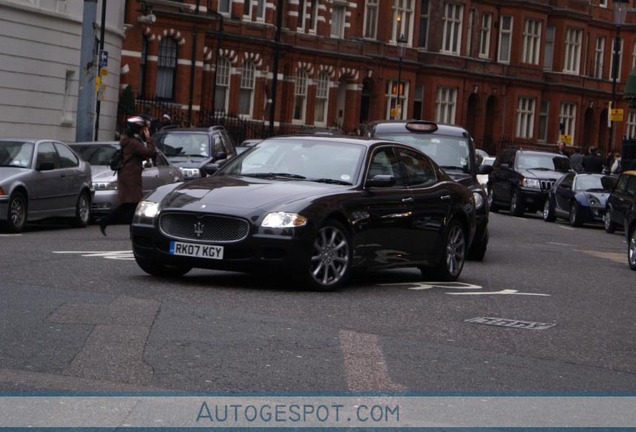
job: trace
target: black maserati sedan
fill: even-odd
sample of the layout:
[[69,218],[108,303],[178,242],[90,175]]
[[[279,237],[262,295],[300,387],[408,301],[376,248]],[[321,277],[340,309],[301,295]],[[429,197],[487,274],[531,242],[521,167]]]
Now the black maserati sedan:
[[475,204],[473,195],[468,188],[454,181],[430,158],[413,147],[390,141],[351,137],[299,135],[269,138],[248,149],[219,168],[212,164],[204,169],[213,175],[180,184],[159,187],[139,204],[130,229],[135,260],[142,270],[154,276],[178,277],[195,268],[248,272],[281,271],[296,277],[302,288],[327,291],[342,287],[354,271],[402,267],[417,267],[427,279],[450,281],[460,277],[466,255],[475,234]]

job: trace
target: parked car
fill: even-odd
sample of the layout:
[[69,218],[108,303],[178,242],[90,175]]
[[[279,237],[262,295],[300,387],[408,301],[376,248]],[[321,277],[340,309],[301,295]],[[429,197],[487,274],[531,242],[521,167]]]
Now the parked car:
[[627,242],[627,255],[629,268],[632,270],[636,270],[636,197],[632,201],[632,205],[631,209],[627,215],[625,225],[625,231]]
[[423,152],[433,159],[454,180],[468,187],[473,193],[477,208],[477,232],[473,243],[468,253],[468,259],[482,260],[485,255],[489,239],[488,224],[489,214],[486,191],[480,185],[477,179],[478,156],[474,141],[466,129],[457,126],[441,124],[429,121],[410,120],[408,121],[377,121],[368,123],[364,135],[378,139],[393,140],[413,147]]
[[164,128],[153,135],[154,142],[158,149],[162,151],[172,164],[180,168],[184,176],[184,180],[191,180],[202,176],[202,168],[206,165],[212,163],[221,165],[237,154],[235,145],[223,126],[212,126],[208,128]]
[[606,175],[570,172],[558,179],[548,193],[548,197],[544,203],[543,217],[544,221],[552,222],[559,218],[567,219],[571,225],[577,227],[585,224],[602,223],[607,200],[610,190],[605,187],[603,180]]
[[[95,191],[91,206],[91,212],[93,216],[105,215],[117,205],[117,175],[109,166],[109,162],[116,150],[120,148],[119,142],[114,141],[106,142],[80,142],[69,145],[84,160],[90,164],[92,169],[92,180]],[[183,175],[179,169],[170,163],[159,150],[155,157],[146,161],[142,173],[142,184],[145,195],[146,194],[162,185],[183,181]]]
[[413,148],[399,143],[350,137],[306,136],[270,137],[229,161],[212,176],[178,184],[160,187],[139,204],[131,228],[134,257],[143,271],[156,276],[180,276],[194,267],[249,272],[280,270],[298,276],[304,287],[320,290],[336,289],[345,283],[353,270],[405,267],[418,267],[425,276],[441,280],[456,280],[462,271],[466,251],[475,234],[475,202],[470,189],[454,181],[427,156]]
[[570,171],[569,157],[555,153],[507,148],[498,155],[492,167],[485,167],[483,173],[489,173],[488,188],[488,199],[491,211],[495,212],[502,208],[509,208],[511,215],[520,216],[527,211],[531,212],[542,211],[549,191],[557,180]]
[[615,182],[615,186],[612,190],[607,200],[604,221],[605,232],[612,233],[617,229],[621,230],[625,228],[627,215],[635,207],[636,187],[636,169],[629,171],[623,171]]
[[47,139],[17,139],[0,139],[0,226],[5,230],[11,232],[19,232],[23,230],[26,223],[54,217],[70,218],[72,226],[85,227],[90,219],[90,209],[92,196],[91,167],[86,163],[64,143]]
[[484,156],[481,160],[481,162],[478,168],[477,180],[487,193],[488,191],[488,174],[482,174],[483,171],[485,171],[484,167],[490,167],[493,165],[496,158],[493,156]]

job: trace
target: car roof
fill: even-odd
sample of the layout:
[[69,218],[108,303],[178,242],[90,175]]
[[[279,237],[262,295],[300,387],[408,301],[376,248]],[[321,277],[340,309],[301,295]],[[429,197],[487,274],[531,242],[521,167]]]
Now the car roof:
[[90,146],[96,145],[94,146],[101,145],[119,145],[119,141],[91,141],[87,142],[79,142],[69,143],[70,146],[77,145],[92,145]]
[[220,125],[215,125],[206,128],[204,127],[199,127],[177,128],[164,128],[156,133],[167,133],[171,134],[176,133],[208,133],[226,129]]
[[[437,124],[437,130],[432,132],[420,132],[423,133],[438,134],[464,137],[465,136],[470,136],[466,129],[460,126],[421,120],[379,120],[370,122],[368,128],[380,132],[407,132],[411,133],[406,127],[407,123],[433,124]],[[411,132],[414,133],[419,133],[417,132]]]
[[541,155],[546,155],[544,154],[552,155],[555,157],[567,158],[570,159],[565,155],[564,155],[557,153],[548,151],[532,150],[516,149],[516,152],[521,152],[525,154],[534,155],[532,154]]
[[363,136],[347,135],[308,135],[300,134],[298,135],[290,135],[276,136],[264,139],[260,143],[264,143],[268,141],[280,140],[287,141],[296,141],[301,140],[305,142],[334,142],[341,143],[345,145],[357,144],[369,147],[379,144],[386,144],[388,145],[404,147],[412,150],[413,147],[396,142],[383,139],[369,138]]

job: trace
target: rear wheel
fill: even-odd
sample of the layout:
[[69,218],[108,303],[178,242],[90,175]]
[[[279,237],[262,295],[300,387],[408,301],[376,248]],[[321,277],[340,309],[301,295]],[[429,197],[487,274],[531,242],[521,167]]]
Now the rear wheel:
[[515,190],[512,195],[511,201],[510,204],[510,213],[515,216],[522,216],[524,212],[524,208],[522,203],[521,202],[519,193]]
[[630,234],[628,238],[628,260],[629,266],[631,270],[636,270],[636,226],[632,226]]
[[21,192],[14,192],[9,199],[8,208],[7,219],[4,226],[8,232],[15,233],[21,232],[24,228],[27,218],[27,203],[26,196]]
[[570,225],[574,227],[579,227],[583,224],[582,223],[580,215],[580,211],[577,203],[573,202],[570,207],[569,218]]
[[351,269],[351,258],[352,250],[350,237],[348,232],[342,224],[335,220],[329,220],[319,230],[314,241],[311,257],[304,275],[304,279],[309,288],[321,291],[331,291],[340,287],[346,282],[350,275]]
[[543,212],[543,217],[544,221],[549,222],[554,222],[556,218],[554,208],[549,198],[545,201]]
[[607,233],[614,233],[616,229],[616,225],[612,220],[612,214],[611,207],[608,207],[607,211],[605,212],[603,216],[604,228]]
[[488,203],[490,211],[497,213],[499,209],[498,205],[495,202],[495,194],[491,187],[489,187],[488,190]]
[[172,265],[168,265],[160,263],[156,261],[135,257],[136,262],[142,270],[151,275],[161,277],[179,277],[184,275],[191,270],[192,267],[186,266]]
[[91,216],[90,209],[90,200],[88,192],[82,192],[78,198],[76,205],[76,214],[71,223],[72,226],[77,227],[86,227],[90,221]]
[[465,261],[466,251],[466,236],[462,226],[457,220],[452,220],[447,227],[443,251],[441,260],[436,268],[430,268],[424,267],[420,269],[425,278],[433,277],[439,281],[453,281],[457,279],[461,273]]

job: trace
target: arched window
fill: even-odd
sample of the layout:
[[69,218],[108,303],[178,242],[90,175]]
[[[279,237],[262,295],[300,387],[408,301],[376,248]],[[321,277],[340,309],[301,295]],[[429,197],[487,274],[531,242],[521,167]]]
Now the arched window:
[[296,76],[296,79],[294,95],[294,101],[293,120],[297,122],[304,122],[305,120],[306,107],[307,97],[307,89],[308,79],[307,72],[302,69],[298,69]]
[[239,102],[239,115],[251,116],[252,114],[253,101],[255,82],[255,66],[253,61],[249,60],[245,60],[241,68],[241,78]]
[[214,108],[215,112],[227,112],[229,103],[230,81],[230,61],[225,57],[218,58],[216,69],[216,78],[214,100]]
[[170,38],[162,38],[160,45],[158,64],[156,90],[156,94],[157,98],[169,100],[174,100],[174,86],[176,74],[177,56],[177,45],[176,41]]

